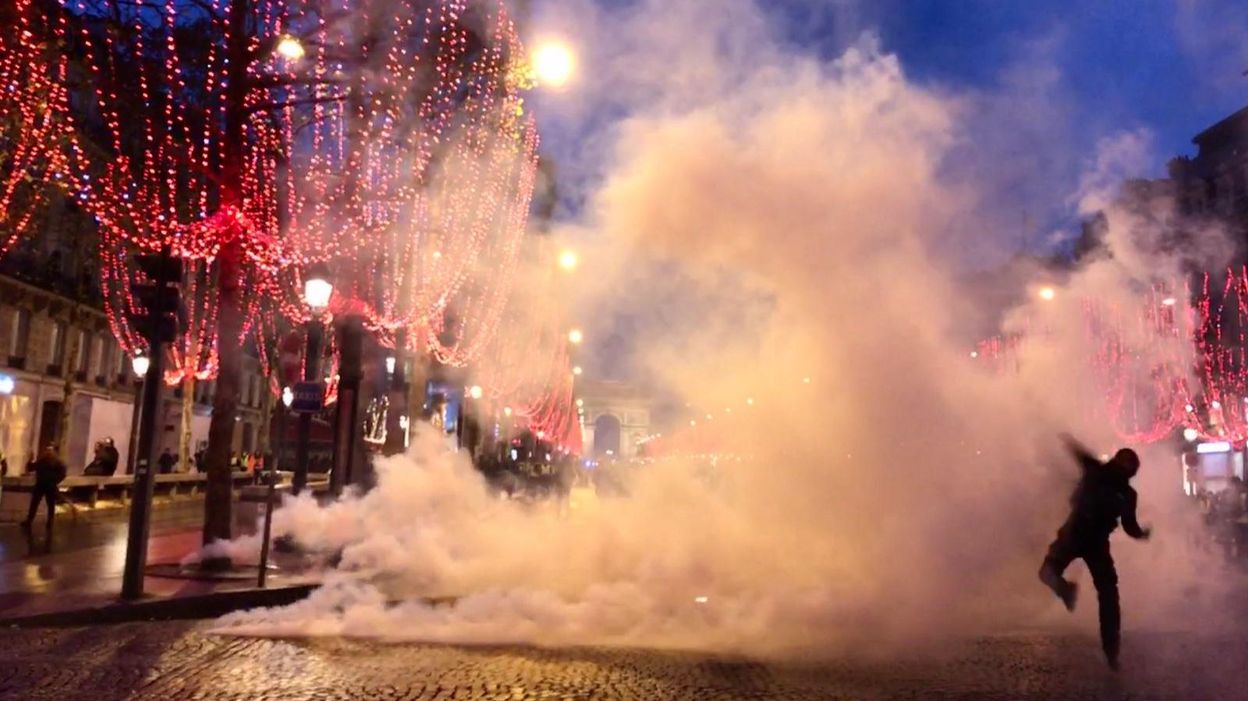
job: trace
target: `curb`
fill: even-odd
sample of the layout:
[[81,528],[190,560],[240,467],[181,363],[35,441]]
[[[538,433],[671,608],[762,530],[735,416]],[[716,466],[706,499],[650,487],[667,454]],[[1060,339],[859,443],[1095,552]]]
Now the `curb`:
[[253,608],[289,605],[305,598],[320,585],[316,583],[264,589],[251,589],[133,602],[119,602],[89,608],[14,617],[0,620],[0,626],[19,628],[50,627],[70,627],[152,621],[189,620],[216,618],[235,611]]

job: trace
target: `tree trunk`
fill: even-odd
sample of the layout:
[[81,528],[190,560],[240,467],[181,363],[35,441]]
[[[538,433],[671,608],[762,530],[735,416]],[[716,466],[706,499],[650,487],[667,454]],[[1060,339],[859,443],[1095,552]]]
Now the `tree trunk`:
[[66,326],[66,333],[69,337],[66,341],[66,349],[62,358],[63,396],[57,417],[57,432],[58,452],[62,460],[68,463],[69,457],[69,442],[73,403],[75,394],[74,380],[77,369],[77,355],[80,351],[80,331],[77,327],[80,315],[79,306],[76,302],[71,308],[69,320]]
[[193,462],[192,439],[192,421],[195,389],[196,385],[194,375],[189,375],[184,379],[182,389],[183,393],[182,399],[180,433],[179,444],[179,454],[180,464],[176,469],[188,473]]
[[[243,349],[241,335],[245,314],[241,297],[244,259],[241,237],[250,233],[235,230],[232,237],[221,249],[218,256],[218,290],[217,345],[219,365],[205,460],[207,473],[204,521],[202,540],[204,544],[231,538],[232,514],[232,477],[229,462],[236,422]],[[229,59],[225,94],[220,207],[226,211],[242,207],[246,105],[249,67],[253,59],[249,54],[250,37],[247,30],[247,21],[251,14],[251,0],[231,0],[226,52]],[[205,559],[201,564],[206,569],[227,569],[231,564],[228,557]]]
[[[240,339],[244,313],[240,298],[240,280],[242,261],[241,241],[236,239],[222,249],[218,260],[220,277],[217,340],[219,366],[205,458],[207,477],[202,541],[205,545],[218,540],[230,540],[232,533],[232,472],[229,464],[236,424],[243,350]],[[208,569],[222,569],[230,566],[228,558],[203,561],[203,566]]]
[[268,468],[269,454],[272,449],[272,442],[271,437],[275,405],[275,399],[266,382],[261,385],[262,408],[261,415],[261,425],[257,439],[257,451],[264,457],[266,469]]

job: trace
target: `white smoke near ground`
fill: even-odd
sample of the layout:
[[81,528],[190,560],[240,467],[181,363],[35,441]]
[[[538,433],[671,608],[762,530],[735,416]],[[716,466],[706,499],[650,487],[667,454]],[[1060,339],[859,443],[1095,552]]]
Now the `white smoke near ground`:
[[[259,635],[343,635],[444,642],[645,645],[773,655],[884,649],[1056,621],[1057,604],[1035,577],[1077,475],[1055,436],[1070,430],[1104,453],[1113,447],[1113,429],[1082,410],[1096,387],[1077,299],[1136,304],[1139,286],[1178,267],[1139,244],[1131,216],[1109,216],[1108,254],[1072,275],[1052,305],[1028,304],[1005,323],[1048,315],[1047,335],[1021,355],[1016,373],[991,373],[969,359],[961,321],[977,301],[961,292],[955,272],[930,247],[977,206],[976,193],[942,179],[944,160],[963,136],[963,102],[909,81],[898,61],[868,37],[831,63],[791,50],[770,34],[759,5],[731,0],[716,14],[673,9],[624,24],[634,71],[651,70],[655,45],[665,47],[673,100],[648,97],[613,128],[614,154],[577,229],[596,236],[581,292],[594,301],[608,293],[658,305],[695,290],[697,303],[643,331],[641,363],[695,407],[738,407],[730,438],[744,458],[716,464],[711,478],[699,460],[671,460],[627,470],[627,497],[598,499],[562,514],[558,507],[494,499],[465,456],[447,452],[444,439],[421,428],[408,455],[379,461],[377,489],[321,507],[308,496],[288,503],[275,515],[275,533],[341,557],[312,598],[287,608],[241,613],[221,621],[222,631]],[[1177,456],[1159,447],[1145,453],[1141,515],[1159,534],[1146,546],[1118,541],[1128,625],[1163,625],[1202,622],[1217,593],[1200,583],[1213,563],[1188,546],[1189,506],[1181,501]],[[1103,209],[1116,180],[1104,175],[1141,141],[1132,135],[1108,142],[1076,197]],[[636,260],[664,262],[664,277]]]

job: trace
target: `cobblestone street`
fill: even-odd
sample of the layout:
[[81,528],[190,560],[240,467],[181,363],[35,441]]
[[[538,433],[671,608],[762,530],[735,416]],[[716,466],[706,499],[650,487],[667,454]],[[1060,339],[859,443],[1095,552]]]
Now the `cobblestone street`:
[[515,648],[465,648],[437,645],[396,645],[336,640],[297,641],[240,639],[207,635],[203,624],[153,623],[79,628],[0,631],[0,698],[69,701],[137,699],[269,700],[288,699],[376,699],[385,701],[451,699],[633,699],[641,701],[688,699],[1248,699],[1248,635],[1234,638],[1134,633],[1119,676],[1104,669],[1094,640],[1078,636],[1019,635],[947,647],[941,658],[916,655],[888,661],[843,661],[815,664],[769,664],[683,653],[590,649],[557,651]]

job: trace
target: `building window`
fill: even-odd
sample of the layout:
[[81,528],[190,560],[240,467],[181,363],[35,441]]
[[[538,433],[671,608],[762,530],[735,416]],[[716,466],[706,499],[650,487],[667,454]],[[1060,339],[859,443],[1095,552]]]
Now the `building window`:
[[124,380],[131,371],[131,368],[127,367],[127,356],[118,345],[116,350],[113,367],[115,376],[120,380]]
[[8,354],[11,359],[25,359],[29,340],[31,316],[29,310],[20,308],[13,310],[10,323],[10,333]]
[[111,367],[112,344],[109,338],[105,335],[101,335],[95,340],[96,356],[94,363],[95,376],[103,380],[106,378]]
[[80,380],[85,380],[89,367],[91,344],[91,335],[84,329],[79,329],[77,333],[77,344],[73,367]]
[[65,347],[66,325],[64,322],[54,322],[52,326],[51,333],[49,338],[47,362],[50,367],[60,367],[65,354]]

